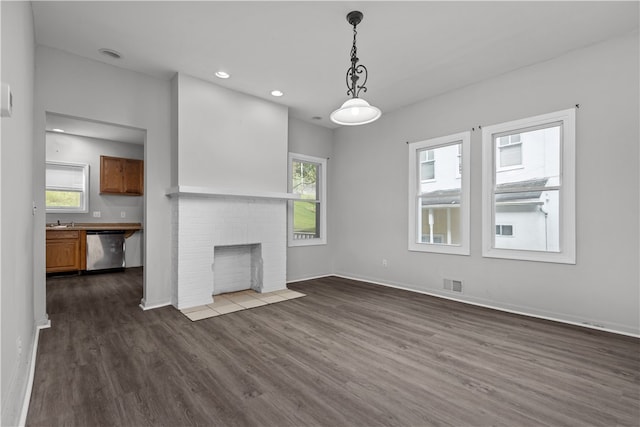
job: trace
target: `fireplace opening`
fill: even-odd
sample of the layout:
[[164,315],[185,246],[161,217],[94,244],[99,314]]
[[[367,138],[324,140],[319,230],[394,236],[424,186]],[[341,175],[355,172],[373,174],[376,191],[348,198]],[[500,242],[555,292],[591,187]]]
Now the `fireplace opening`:
[[213,277],[213,284],[212,295],[234,292],[251,289],[260,292],[262,291],[263,273],[263,265],[261,244],[243,244],[241,245],[227,245],[214,247]]

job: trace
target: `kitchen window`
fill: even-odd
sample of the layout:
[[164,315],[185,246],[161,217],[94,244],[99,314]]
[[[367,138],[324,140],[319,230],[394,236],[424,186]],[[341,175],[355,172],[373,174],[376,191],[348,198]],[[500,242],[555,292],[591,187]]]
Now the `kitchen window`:
[[89,168],[89,164],[70,163],[62,162],[46,162],[46,188],[45,192],[46,200],[46,213],[88,213]]

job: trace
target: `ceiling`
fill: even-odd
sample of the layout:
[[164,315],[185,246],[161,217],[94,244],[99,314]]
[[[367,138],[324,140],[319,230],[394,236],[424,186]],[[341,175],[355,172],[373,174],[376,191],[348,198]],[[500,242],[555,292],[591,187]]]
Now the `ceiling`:
[[[177,2],[162,1],[120,2],[77,1],[67,2],[33,2],[36,43],[163,79],[170,79],[177,71],[289,107],[291,116],[327,127],[335,127],[328,119],[330,113],[347,100],[345,78],[353,36],[345,17],[350,10],[362,10],[364,18],[358,29],[357,47],[360,60],[369,70],[368,91],[360,94],[385,114],[404,106],[523,67],[556,57],[569,51],[638,30],[639,2],[559,2],[517,2],[351,1],[219,2],[215,1]],[[113,59],[97,52],[101,48],[112,48],[122,54],[122,59]],[[231,79],[221,80],[213,76],[218,69],[231,73]],[[276,99],[269,94],[274,88],[283,91],[285,95]]]
[[144,144],[146,137],[146,131],[140,129],[116,125],[108,123],[100,122],[52,113],[46,113],[46,131],[51,132],[58,132],[62,129],[64,134],[78,135],[86,137],[110,140],[115,141],[134,144]]

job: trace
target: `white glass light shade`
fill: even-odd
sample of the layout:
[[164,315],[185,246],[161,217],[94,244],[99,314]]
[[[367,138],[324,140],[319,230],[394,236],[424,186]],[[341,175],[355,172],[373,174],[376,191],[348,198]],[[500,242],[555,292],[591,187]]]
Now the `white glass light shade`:
[[355,125],[360,125],[370,123],[378,119],[381,115],[381,110],[376,107],[372,106],[366,101],[360,98],[352,98],[345,101],[340,108],[331,113],[330,117],[331,121],[337,124],[350,126]]

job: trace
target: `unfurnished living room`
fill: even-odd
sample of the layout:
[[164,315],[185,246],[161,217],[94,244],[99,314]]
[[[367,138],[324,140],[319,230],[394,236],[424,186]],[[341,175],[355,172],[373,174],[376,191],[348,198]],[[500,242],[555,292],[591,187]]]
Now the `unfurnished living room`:
[[2,426],[468,426],[640,426],[640,1],[192,1],[1,1],[0,255],[0,397]]

